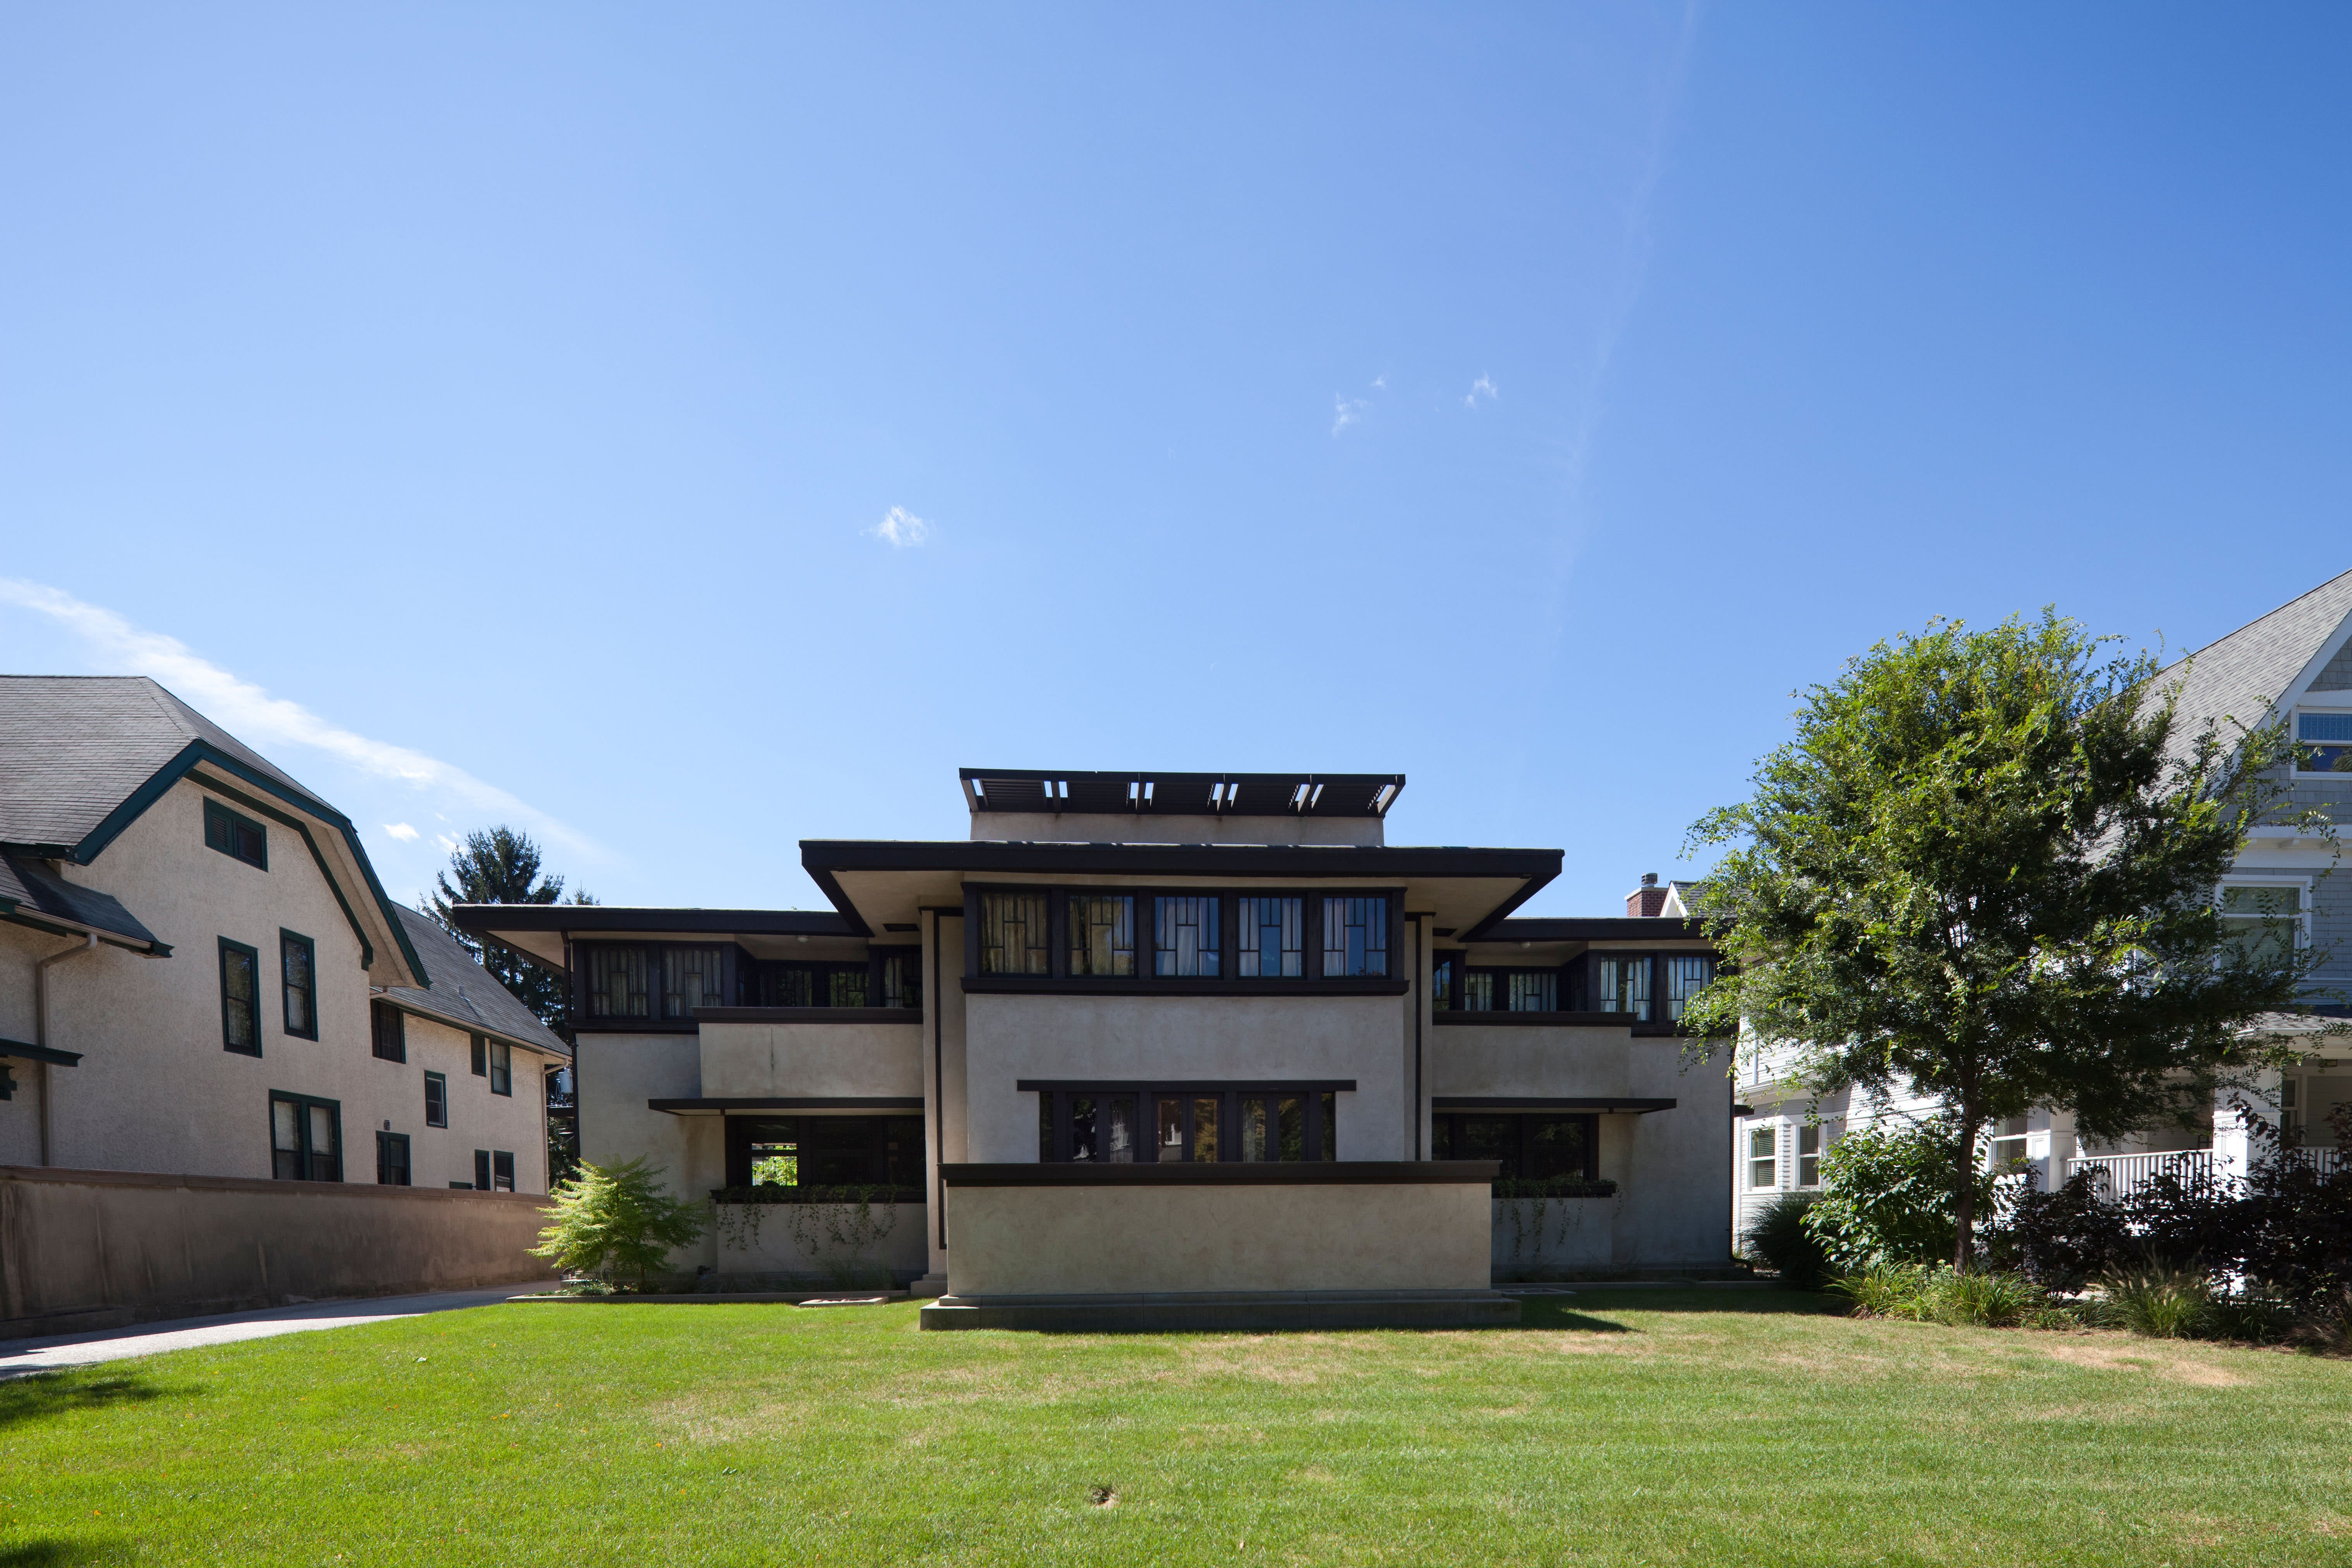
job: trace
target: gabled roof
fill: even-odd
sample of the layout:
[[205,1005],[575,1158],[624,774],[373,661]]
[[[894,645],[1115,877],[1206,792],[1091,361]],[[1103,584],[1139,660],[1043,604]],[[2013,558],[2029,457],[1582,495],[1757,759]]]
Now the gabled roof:
[[522,1003],[496,980],[440,926],[425,915],[405,906],[395,906],[410,942],[424,956],[433,981],[425,988],[394,986],[383,991],[383,998],[404,1009],[425,1015],[463,1030],[487,1034],[518,1046],[569,1058],[571,1050]]
[[371,965],[384,947],[389,968],[377,972],[394,982],[430,981],[349,819],[245,744],[146,677],[0,676],[0,849],[15,851],[20,867],[26,857],[90,865],[115,838],[184,777],[300,836],[342,908]]
[[2231,720],[2249,728],[2263,723],[2273,705],[2292,688],[2352,613],[2352,571],[2346,572],[2165,668],[2155,679],[2158,690],[2179,684],[2174,750],[2180,754],[2203,729]]

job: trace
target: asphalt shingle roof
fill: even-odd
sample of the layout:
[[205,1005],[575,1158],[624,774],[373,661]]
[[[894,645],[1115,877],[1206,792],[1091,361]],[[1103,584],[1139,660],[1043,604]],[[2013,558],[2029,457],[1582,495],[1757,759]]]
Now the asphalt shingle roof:
[[2346,572],[2168,667],[2157,679],[2158,689],[2179,683],[2174,749],[2182,753],[2204,728],[2230,718],[2248,727],[2258,725],[2327,639],[2352,613],[2352,571]]
[[401,1006],[446,1021],[461,1029],[494,1034],[513,1042],[532,1046],[569,1058],[571,1050],[526,1006],[495,979],[441,927],[425,915],[405,906],[394,907],[432,981],[430,988],[391,987],[383,994]]
[[247,767],[313,801],[317,796],[267,760],[147,677],[0,676],[0,844],[69,847],[82,842],[110,814],[194,741],[204,741]]

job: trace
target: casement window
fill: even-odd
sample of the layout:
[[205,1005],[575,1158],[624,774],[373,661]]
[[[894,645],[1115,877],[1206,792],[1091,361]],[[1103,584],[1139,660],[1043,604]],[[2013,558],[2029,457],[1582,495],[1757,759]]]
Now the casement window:
[[207,847],[265,871],[268,868],[266,831],[262,825],[207,798],[205,803],[205,837]]
[[1448,1011],[1453,1009],[1453,986],[1456,962],[1450,958],[1433,963],[1430,984],[1431,1005],[1433,1011]]
[[377,1156],[377,1184],[405,1186],[411,1185],[410,1141],[407,1135],[381,1131],[376,1132]]
[[1296,897],[1243,897],[1237,900],[1238,952],[1237,973],[1243,977],[1295,977],[1304,975],[1305,951],[1302,933],[1303,900]]
[[881,1006],[919,1010],[923,1005],[920,954],[916,949],[897,949],[885,951],[880,961],[880,995],[874,1000]]
[[1466,971],[1463,981],[1463,1010],[1466,1012],[1483,1012],[1495,1010],[1495,991],[1496,971],[1484,969]]
[[273,1176],[278,1180],[342,1181],[339,1101],[274,1091],[268,1097],[272,1146]]
[[218,940],[222,1016],[225,1050],[257,1057],[263,1055],[258,1010],[258,950],[223,937]]
[[2224,942],[2228,949],[2256,963],[2272,963],[2302,943],[2307,933],[2305,889],[2300,883],[2233,881],[2221,888],[2219,905]]
[[1640,1022],[1649,1021],[1651,1003],[1650,978],[1652,961],[1648,956],[1599,956],[1592,961],[1594,1011],[1633,1014]]
[[1051,947],[1047,897],[1042,893],[988,893],[981,895],[979,965],[981,973],[1044,975],[1051,973]]
[[886,1186],[919,1192],[925,1178],[926,1129],[921,1116],[803,1115],[793,1117],[728,1117],[725,1125],[728,1186]]
[[284,1030],[289,1036],[314,1040],[318,1038],[316,994],[316,953],[313,940],[281,929],[281,975]]
[[639,947],[599,943],[583,945],[587,959],[587,1010],[592,1016],[609,1019],[647,1018],[651,1016],[651,994],[648,984],[648,950]]
[[2296,758],[2294,766],[2298,773],[2352,773],[2352,712],[2298,712],[2295,721]]
[[515,1156],[511,1152],[493,1151],[491,1154],[491,1185],[493,1190],[510,1192],[515,1191]]
[[492,1191],[492,1151],[477,1149],[474,1152],[474,1191]]
[[725,948],[718,945],[701,946],[673,945],[659,949],[663,979],[663,1017],[675,1020],[691,1020],[696,1008],[729,1005],[724,987]]
[[1514,1012],[1549,1012],[1558,1010],[1558,972],[1551,970],[1514,970],[1505,972],[1507,985],[1507,1010]]
[[1823,1128],[1819,1122],[1809,1122],[1796,1128],[1796,1144],[1797,1186],[1801,1188],[1814,1188],[1821,1185],[1821,1156],[1823,1144]]
[[1165,977],[1217,977],[1221,972],[1220,900],[1213,896],[1157,897],[1152,900],[1154,931],[1153,974]]
[[1136,973],[1134,898],[1127,895],[1072,894],[1066,899],[1066,920],[1068,941],[1066,973],[1073,975],[1131,976]]
[[1042,1163],[1214,1163],[1331,1160],[1336,1158],[1336,1090],[1311,1085],[1291,1087],[1184,1087],[1159,1089],[1118,1087],[1038,1089],[1039,1156]]
[[488,1073],[488,1037],[478,1034],[469,1036],[469,1064],[472,1076],[487,1078]]
[[1779,1131],[1776,1123],[1751,1126],[1748,1132],[1748,1179],[1750,1189],[1758,1190],[1779,1187]]
[[1322,972],[1327,976],[1385,976],[1388,972],[1388,900],[1384,897],[1332,897],[1324,900],[1324,944]]
[[492,1040],[488,1047],[488,1082],[490,1092],[495,1095],[510,1097],[512,1092],[511,1047],[507,1042]]
[[427,1071],[424,1073],[425,1118],[427,1127],[446,1128],[449,1125],[447,1091],[446,1077],[438,1072]]
[[1663,961],[1665,973],[1666,1018],[1678,1024],[1682,1019],[1688,1001],[1712,981],[1715,961],[1704,955],[1667,955]]
[[376,1058],[395,1063],[405,1063],[404,1014],[394,1005],[381,999],[371,1002],[371,1027],[373,1054]]
[[1498,1180],[1595,1179],[1597,1173],[1597,1117],[1590,1113],[1552,1113],[1440,1112],[1432,1117],[1432,1157],[1443,1160],[1496,1160],[1501,1164]]
[[2007,1172],[2028,1158],[2028,1118],[2021,1115],[2000,1120],[1994,1123],[1988,1142],[1988,1155],[1992,1168],[1997,1172]]

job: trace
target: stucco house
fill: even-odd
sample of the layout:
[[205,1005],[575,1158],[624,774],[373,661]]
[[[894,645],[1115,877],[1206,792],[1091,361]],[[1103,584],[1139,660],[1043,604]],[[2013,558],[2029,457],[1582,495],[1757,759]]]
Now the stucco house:
[[[2352,572],[2347,572],[2168,667],[2158,676],[2158,688],[2177,689],[2180,751],[2209,724],[2253,728],[2283,719],[2302,746],[2298,766],[2283,778],[2296,806],[2321,805],[2337,824],[2352,824]],[[2327,1117],[2334,1106],[2352,1100],[2352,1035],[2336,1032],[2352,1000],[2352,878],[2336,874],[2336,847],[2282,826],[2257,826],[2232,872],[2214,891],[2226,919],[2242,927],[2246,942],[2270,941],[2282,920],[2296,942],[2326,950],[2301,1016],[2268,1020],[2264,1028],[2312,1040],[2294,1069],[2263,1079],[2253,1096],[2266,1121],[2294,1125],[2324,1163],[2338,1158]],[[1914,1093],[1876,1100],[1843,1093],[1816,1100],[1793,1076],[1790,1053],[1744,1041],[1737,1071],[1743,1112],[1733,1124],[1734,1197],[1743,1232],[1760,1207],[1782,1192],[1818,1189],[1821,1152],[1848,1128],[1933,1113],[1938,1102]],[[2045,1188],[2088,1169],[2105,1192],[2122,1194],[2173,1163],[2229,1173],[2250,1158],[2248,1132],[2225,1097],[2192,1129],[2158,1127],[2109,1145],[2077,1138],[2071,1113],[2044,1108],[1995,1127],[1984,1157],[2005,1169],[2030,1169]]]
[[[1561,866],[1559,849],[1390,847],[1384,829],[1402,776],[982,771],[961,773],[971,837],[947,842],[803,840],[802,862],[835,907],[824,911],[468,905],[457,923],[569,977],[574,1001],[581,1150],[591,1162],[647,1157],[680,1194],[786,1197],[795,1186],[880,1188],[891,1216],[866,1261],[946,1295],[925,1323],[1482,1321],[1517,1314],[1497,1278],[1720,1271],[1729,1262],[1725,1060],[1687,1069],[1679,1006],[1711,973],[1711,952],[1682,918],[1514,919]],[[832,1261],[813,1228],[724,1223],[680,1266],[734,1279],[810,1273]],[[1496,1181],[1527,1183],[1539,1202],[1496,1202]]]
[[[124,1310],[262,1300],[485,1274],[488,1266],[444,1269],[487,1222],[375,1207],[364,1224],[308,1228],[296,1252],[331,1230],[349,1238],[303,1262],[289,1253],[255,1264],[257,1284],[214,1276],[247,1259],[286,1205],[221,1196],[262,1184],[414,1188],[543,1194],[546,1185],[545,1073],[568,1062],[568,1048],[436,925],[386,895],[349,819],[265,758],[146,678],[0,676],[0,1165],[15,1191],[7,1225],[44,1202],[66,1205],[30,1253],[0,1236],[1,1320],[58,1314],[77,1259],[57,1250],[102,1233],[132,1248],[143,1220],[123,1208],[109,1233],[91,1204],[181,1205],[152,1220],[154,1244],[173,1258],[114,1256],[93,1276],[146,1279],[158,1294]],[[399,1232],[425,1249],[404,1263]]]

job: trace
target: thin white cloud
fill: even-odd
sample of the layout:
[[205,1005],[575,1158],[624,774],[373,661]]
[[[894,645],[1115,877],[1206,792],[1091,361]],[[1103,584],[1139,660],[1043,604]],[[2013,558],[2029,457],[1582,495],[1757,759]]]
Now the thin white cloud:
[[0,577],[0,602],[47,616],[76,635],[89,648],[94,664],[109,673],[147,675],[247,743],[268,754],[274,747],[299,746],[323,752],[361,773],[398,782],[464,804],[471,814],[503,817],[576,853],[601,858],[605,853],[591,840],[512,795],[446,763],[409,748],[371,739],[338,726],[201,658],[176,638],[139,628],[117,614],[46,584]]
[[1385,390],[1387,384],[1384,373],[1375,377],[1370,384],[1374,390]]
[[1342,395],[1335,395],[1335,416],[1331,433],[1335,437],[1345,428],[1360,419],[1363,411],[1368,405],[1365,401],[1349,399]]
[[898,549],[920,546],[928,542],[932,532],[932,527],[927,521],[912,514],[901,507],[893,506],[880,521],[866,531]]
[[413,841],[418,838],[419,833],[415,827],[406,823],[384,825],[383,831],[393,838],[404,842]]
[[1492,402],[1498,397],[1498,392],[1490,376],[1482,374],[1473,384],[1464,401],[1466,407],[1475,410],[1481,406],[1481,401]]

